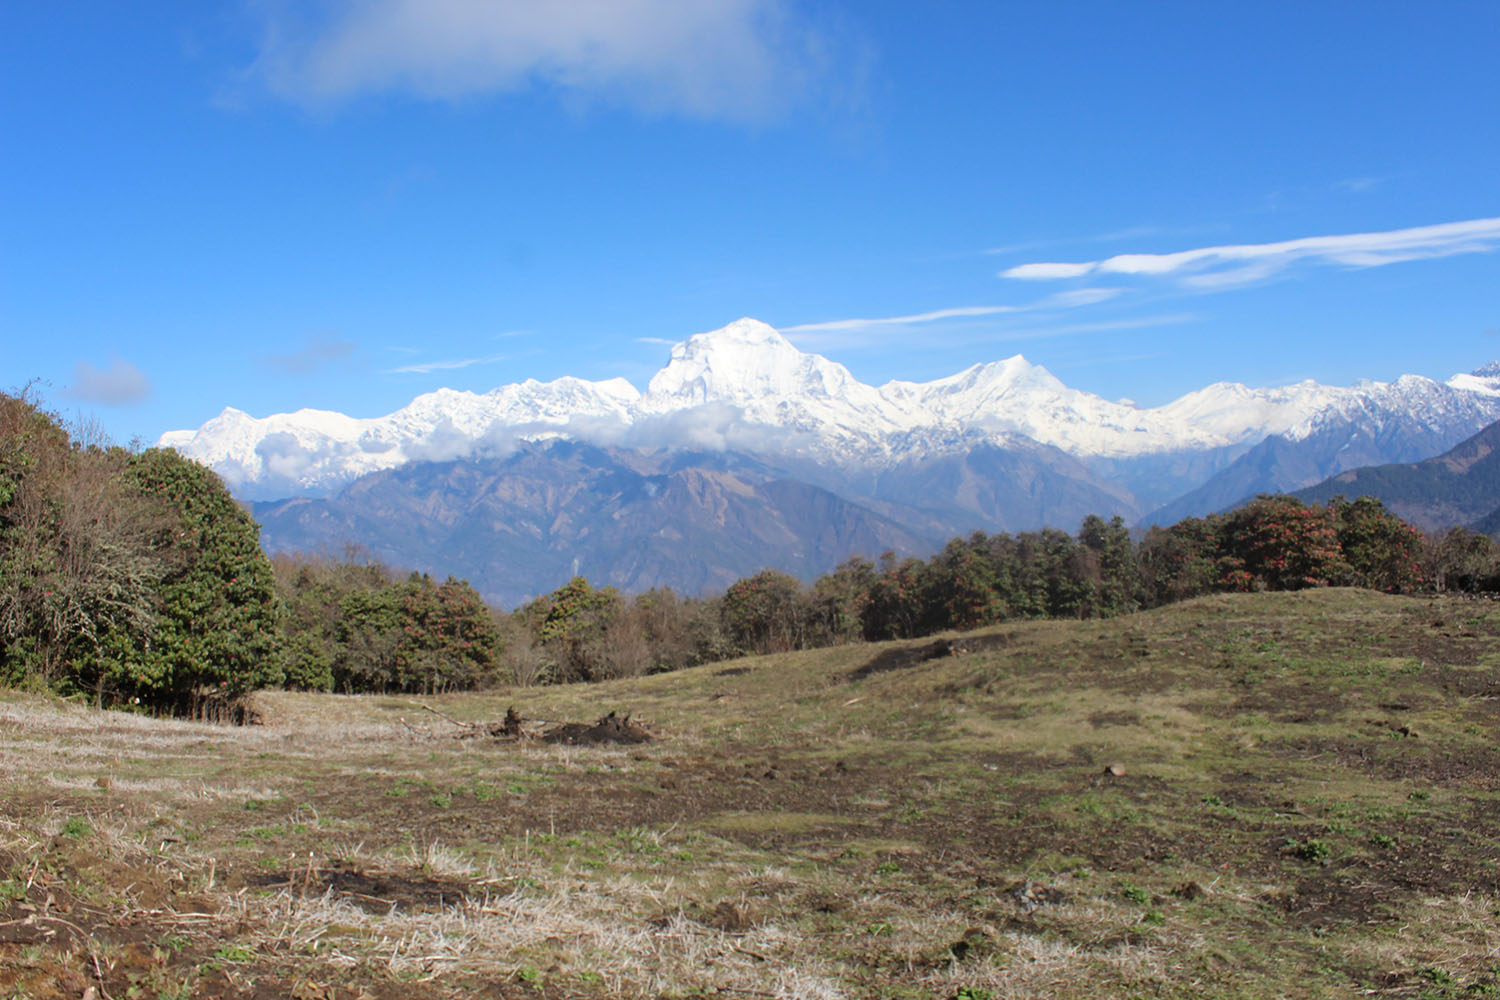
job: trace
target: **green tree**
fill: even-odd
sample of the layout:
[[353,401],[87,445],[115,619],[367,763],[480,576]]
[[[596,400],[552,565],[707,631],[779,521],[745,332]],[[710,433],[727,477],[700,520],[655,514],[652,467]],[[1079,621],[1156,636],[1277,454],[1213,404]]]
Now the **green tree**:
[[1410,592],[1421,588],[1425,582],[1422,566],[1425,542],[1420,532],[1387,510],[1378,498],[1363,496],[1351,502],[1339,495],[1329,500],[1328,507],[1337,525],[1337,535],[1343,558],[1350,570],[1348,582],[1359,586],[1389,591]]
[[563,682],[600,679],[606,672],[603,640],[609,625],[620,612],[623,604],[620,594],[612,586],[596,589],[583,577],[575,577],[548,596],[540,607],[538,638],[554,653],[561,677]]
[[922,594],[924,607],[920,627],[923,634],[950,629],[968,630],[1002,620],[1009,609],[997,593],[995,569],[988,556],[986,535],[977,533],[969,539],[954,539],[927,564]]
[[497,633],[485,603],[467,582],[449,577],[444,583],[435,587],[429,577],[415,575],[399,588],[397,603],[400,609],[401,629],[394,654],[395,686],[402,691],[431,693],[472,688],[493,676],[497,651]]
[[169,566],[160,586],[155,634],[129,664],[143,701],[197,715],[209,695],[229,700],[253,689],[282,682],[279,652],[279,608],[271,565],[259,546],[259,527],[233,499],[215,473],[169,449],[153,448],[131,458],[125,475],[140,493],[161,503],[172,516],[155,533],[153,548]]
[[1156,607],[1212,592],[1219,580],[1217,569],[1218,541],[1215,525],[1202,518],[1187,518],[1167,528],[1154,526],[1148,530],[1137,550],[1137,564],[1143,603],[1149,607]]
[[1092,614],[1112,616],[1128,613],[1139,607],[1138,578],[1135,555],[1126,523],[1117,515],[1107,522],[1095,514],[1084,518],[1078,537],[1079,544],[1091,557],[1090,569],[1093,580],[1094,599]]
[[894,552],[888,551],[881,556],[880,573],[871,584],[862,612],[863,633],[867,640],[876,641],[920,635],[927,610],[925,580],[926,566],[918,560],[909,558],[898,563]]
[[815,581],[809,598],[812,613],[813,643],[820,646],[849,643],[859,639],[863,632],[862,614],[877,576],[874,565],[866,559],[853,557],[840,564],[836,569]]
[[357,588],[349,590],[340,598],[336,650],[332,667],[335,689],[347,693],[398,691],[401,684],[398,656],[404,625],[400,590],[395,584],[377,588]]
[[1307,505],[1292,496],[1264,495],[1216,520],[1220,573],[1219,588],[1231,590],[1289,590],[1329,585],[1343,579],[1349,570],[1342,556],[1335,517],[1325,508]]
[[800,582],[785,573],[768,569],[732,584],[723,596],[721,611],[725,634],[736,649],[744,653],[772,653],[804,648],[809,617]]

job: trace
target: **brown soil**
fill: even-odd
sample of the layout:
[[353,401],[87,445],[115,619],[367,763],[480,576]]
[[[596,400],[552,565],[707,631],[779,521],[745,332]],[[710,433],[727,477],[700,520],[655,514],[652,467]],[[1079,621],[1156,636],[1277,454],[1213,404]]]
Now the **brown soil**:
[[545,733],[541,741],[550,744],[583,745],[626,744],[648,743],[653,739],[645,729],[631,721],[629,716],[619,716],[612,711],[591,726],[579,723],[565,723]]
[[461,905],[470,898],[471,885],[466,882],[387,871],[362,869],[351,863],[335,861],[329,865],[294,869],[281,873],[250,876],[245,884],[261,888],[287,888],[304,897],[320,897],[327,894],[338,900],[344,900],[368,912],[383,915],[395,912],[436,912]]

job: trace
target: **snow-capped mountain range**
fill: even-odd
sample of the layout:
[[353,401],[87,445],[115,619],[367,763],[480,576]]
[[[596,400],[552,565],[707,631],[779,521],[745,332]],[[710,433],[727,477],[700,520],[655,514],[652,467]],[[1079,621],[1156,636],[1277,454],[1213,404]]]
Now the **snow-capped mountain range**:
[[618,447],[725,450],[809,460],[845,469],[877,470],[920,459],[960,454],[979,446],[1011,447],[1021,439],[1052,447],[1082,461],[1123,461],[1217,451],[1231,457],[1275,435],[1296,442],[1332,424],[1356,422],[1372,433],[1394,416],[1463,437],[1500,418],[1500,364],[1439,382],[1418,376],[1332,388],[1309,381],[1283,387],[1254,389],[1235,383],[1217,383],[1151,409],[1070,388],[1019,355],[926,383],[895,381],[876,387],[859,382],[843,365],[793,347],[775,328],[749,318],[678,343],[643,393],[623,379],[594,382],[568,377],[545,383],[529,380],[480,394],[445,389],[422,395],[390,415],[364,419],[313,409],[257,418],[231,407],[196,430],[168,431],[159,442],[213,467],[241,498],[262,499],[322,493],[372,472],[411,463],[508,454],[523,442],[560,438]]

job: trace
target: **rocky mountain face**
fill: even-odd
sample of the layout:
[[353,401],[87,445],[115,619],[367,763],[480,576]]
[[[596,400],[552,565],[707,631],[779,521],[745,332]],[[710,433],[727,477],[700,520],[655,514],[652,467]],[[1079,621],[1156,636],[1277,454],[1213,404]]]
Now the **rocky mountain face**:
[[661,582],[693,593],[769,565],[812,576],[849,554],[920,553],[956,534],[1054,526],[1071,530],[1089,513],[1161,522],[1229,507],[1258,492],[1300,488],[1362,464],[1425,459],[1500,419],[1500,366],[1443,382],[1412,376],[1339,388],[1307,382],[1267,390],[1220,382],[1153,409],[1082,393],[1017,355],[933,381],[865,385],[840,364],[799,350],[768,325],[747,319],[679,343],[643,393],[624,380],[525,382],[478,394],[440,389],[385,417],[363,419],[314,410],[256,418],[230,408],[195,431],[170,431],[161,441],[215,468],[242,499],[256,500],[268,547],[279,549],[363,544],[397,565],[465,575],[479,583],[524,575],[526,584],[480,584],[491,596],[552,589],[577,566],[592,578],[636,590]]
[[1353,499],[1365,495],[1374,496],[1408,522],[1427,531],[1440,531],[1462,524],[1490,534],[1500,529],[1500,423],[1493,424],[1442,454],[1419,462],[1373,465],[1344,472],[1294,494],[1309,502],[1324,502],[1338,494]]
[[337,550],[347,540],[356,540],[389,565],[466,578],[489,599],[511,608],[578,575],[634,593],[664,584],[691,595],[718,590],[769,565],[808,579],[855,555],[927,551],[946,537],[951,525],[915,511],[901,513],[915,528],[808,483],[778,477],[776,470],[734,453],[648,455],[563,441],[524,446],[505,458],[419,463],[368,475],[329,497],[255,503],[264,546],[272,550]]
[[[1144,522],[1168,525],[1181,519],[1229,509],[1260,493],[1293,492],[1354,469],[1372,465],[1415,462],[1457,446],[1491,418],[1493,396],[1479,393],[1443,394],[1432,400],[1431,384],[1414,386],[1418,391],[1404,396],[1397,392],[1374,392],[1362,399],[1323,411],[1307,422],[1299,437],[1279,434],[1269,436],[1196,489],[1151,513]],[[1422,405],[1408,412],[1401,407],[1414,399]]]

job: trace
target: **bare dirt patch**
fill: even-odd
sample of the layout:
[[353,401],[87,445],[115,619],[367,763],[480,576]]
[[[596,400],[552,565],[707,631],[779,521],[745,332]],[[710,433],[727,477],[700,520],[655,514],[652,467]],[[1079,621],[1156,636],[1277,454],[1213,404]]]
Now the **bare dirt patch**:
[[256,888],[285,889],[301,897],[325,897],[350,903],[367,912],[386,915],[399,911],[411,913],[433,913],[460,906],[470,900],[471,883],[419,874],[364,868],[348,861],[334,861],[325,865],[316,864],[311,860],[305,868],[294,868],[284,872],[252,875],[245,883]]
[[941,639],[919,645],[904,645],[884,650],[847,675],[850,682],[860,681],[877,674],[908,669],[930,661],[953,656],[964,656],[1004,647],[1011,644],[1013,640],[1008,633],[989,633]]

